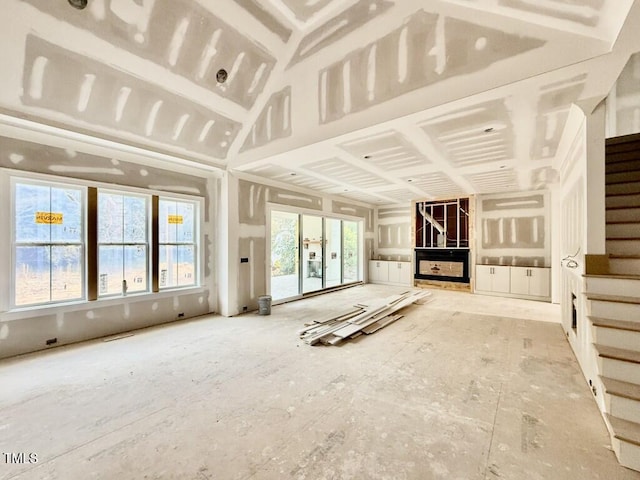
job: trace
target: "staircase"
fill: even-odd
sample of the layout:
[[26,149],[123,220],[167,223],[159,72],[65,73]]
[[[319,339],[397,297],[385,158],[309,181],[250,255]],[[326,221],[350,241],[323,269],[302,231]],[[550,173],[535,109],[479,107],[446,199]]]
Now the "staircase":
[[609,140],[606,149],[606,247],[609,258],[609,272],[605,275],[585,275],[585,287],[601,385],[605,396],[605,418],[611,437],[613,448],[621,464],[629,468],[640,471],[640,135]]

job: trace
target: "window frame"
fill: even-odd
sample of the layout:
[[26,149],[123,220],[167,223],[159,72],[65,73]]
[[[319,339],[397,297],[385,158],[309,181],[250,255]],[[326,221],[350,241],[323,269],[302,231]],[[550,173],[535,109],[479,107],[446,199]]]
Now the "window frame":
[[[154,186],[147,188],[109,183],[71,177],[64,177],[43,173],[22,171],[0,167],[0,182],[7,187],[0,197],[6,199],[9,208],[0,213],[0,218],[4,218],[10,227],[0,234],[0,238],[4,238],[10,247],[5,257],[6,261],[0,259],[0,270],[5,271],[7,288],[0,295],[0,310],[7,319],[19,319],[31,315],[33,311],[45,309],[52,314],[58,312],[82,310],[97,302],[100,306],[121,304],[123,296],[113,295],[91,297],[91,287],[89,283],[91,276],[91,249],[95,249],[95,284],[93,289],[97,294],[99,287],[97,256],[98,243],[97,234],[97,202],[95,206],[95,242],[89,243],[92,229],[90,223],[90,190],[108,190],[119,193],[149,196],[152,201],[160,197],[183,201],[193,202],[197,211],[194,217],[194,248],[195,280],[193,285],[177,287],[167,287],[160,290],[154,289],[153,279],[154,267],[153,258],[156,253],[154,231],[153,204],[148,219],[147,239],[150,244],[147,256],[149,274],[147,290],[127,295],[137,298],[150,295],[154,298],[162,298],[173,295],[173,291],[200,293],[206,291],[202,281],[205,270],[204,245],[204,230],[206,198],[201,195],[160,190]],[[82,189],[82,220],[83,224],[82,243],[83,265],[82,272],[82,299],[74,300],[62,300],[45,303],[22,305],[15,305],[15,263],[16,259],[15,238],[15,197],[14,184],[21,183],[37,183],[47,186],[65,186]]]
[[[152,195],[128,190],[124,189],[97,187],[97,199],[96,212],[97,236],[96,240],[97,258],[97,299],[103,299],[129,295],[135,295],[149,293],[151,290],[152,279],[151,254],[152,243],[151,236],[152,228],[151,201]],[[135,242],[128,242],[124,241],[124,227],[123,230],[123,242],[100,242],[100,194],[115,195],[120,195],[124,197],[144,198],[145,206],[145,223],[144,227],[145,239],[145,243]],[[100,248],[104,246],[121,247],[123,251],[122,264],[122,281],[125,281],[125,264],[126,264],[124,252],[125,247],[145,246],[145,263],[146,285],[144,290],[133,291],[129,293],[130,290],[128,282],[126,292],[122,289],[117,293],[100,293],[100,281]],[[125,221],[124,212],[123,210],[123,222]]]
[[[10,191],[10,204],[11,230],[9,234],[11,247],[10,256],[10,276],[9,309],[14,310],[41,308],[72,303],[83,303],[87,301],[87,244],[86,240],[87,232],[87,186],[71,182],[65,182],[56,178],[51,180],[32,176],[9,175]],[[17,206],[17,188],[19,184],[43,186],[50,188],[68,188],[80,191],[81,205],[80,209],[81,227],[80,242],[53,242],[50,237],[48,242],[17,242],[16,210]],[[17,277],[16,273],[17,263],[17,251],[20,246],[47,246],[51,248],[55,246],[80,246],[80,297],[71,299],[51,300],[52,290],[51,277],[49,283],[49,301],[21,304],[17,304]],[[51,275],[51,264],[49,270]]]
[[[157,257],[157,285],[158,291],[179,290],[201,286],[201,274],[202,270],[201,247],[202,243],[201,232],[202,217],[201,210],[201,201],[193,198],[186,198],[182,196],[167,194],[158,195],[157,207],[158,229],[154,242],[154,247],[157,252],[156,259]],[[193,208],[193,229],[191,242],[173,242],[161,242],[160,235],[160,205],[163,200],[177,202],[192,204]],[[194,269],[193,276],[193,283],[189,285],[181,285],[161,286],[160,254],[162,246],[192,246],[193,250],[193,265]]]

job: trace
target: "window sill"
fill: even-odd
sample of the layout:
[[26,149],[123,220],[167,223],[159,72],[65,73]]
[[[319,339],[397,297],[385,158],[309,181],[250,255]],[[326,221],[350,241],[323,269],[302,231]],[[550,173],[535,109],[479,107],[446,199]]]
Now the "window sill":
[[0,321],[8,321],[19,320],[27,318],[68,312],[98,309],[128,303],[133,303],[178,296],[196,294],[205,292],[206,288],[201,286],[162,290],[156,293],[148,292],[131,294],[124,296],[112,296],[92,301],[85,300],[17,308],[0,313]]

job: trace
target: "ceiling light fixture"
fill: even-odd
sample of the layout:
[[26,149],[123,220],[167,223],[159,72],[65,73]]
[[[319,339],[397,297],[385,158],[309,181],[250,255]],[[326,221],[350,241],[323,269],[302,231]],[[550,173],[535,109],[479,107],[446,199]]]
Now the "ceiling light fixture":
[[370,159],[371,157],[371,155],[364,155],[363,158],[366,159]]
[[291,172],[290,174],[291,176],[295,176],[298,175],[294,172]]
[[488,127],[484,129],[485,134],[486,133],[489,133],[493,131],[494,129],[494,127]]
[[227,81],[228,75],[227,71],[224,69],[220,69],[216,74],[216,78],[217,82],[221,84]]
[[73,7],[80,10],[85,9],[88,3],[88,0],[68,0],[69,4]]

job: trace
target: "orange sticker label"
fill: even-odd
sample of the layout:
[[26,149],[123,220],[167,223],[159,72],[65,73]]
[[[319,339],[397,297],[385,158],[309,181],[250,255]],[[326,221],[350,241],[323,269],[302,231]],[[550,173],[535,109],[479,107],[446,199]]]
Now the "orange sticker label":
[[35,223],[40,224],[63,224],[63,213],[45,212],[36,212],[35,217]]
[[168,223],[171,224],[183,224],[183,216],[181,215],[168,215]]

